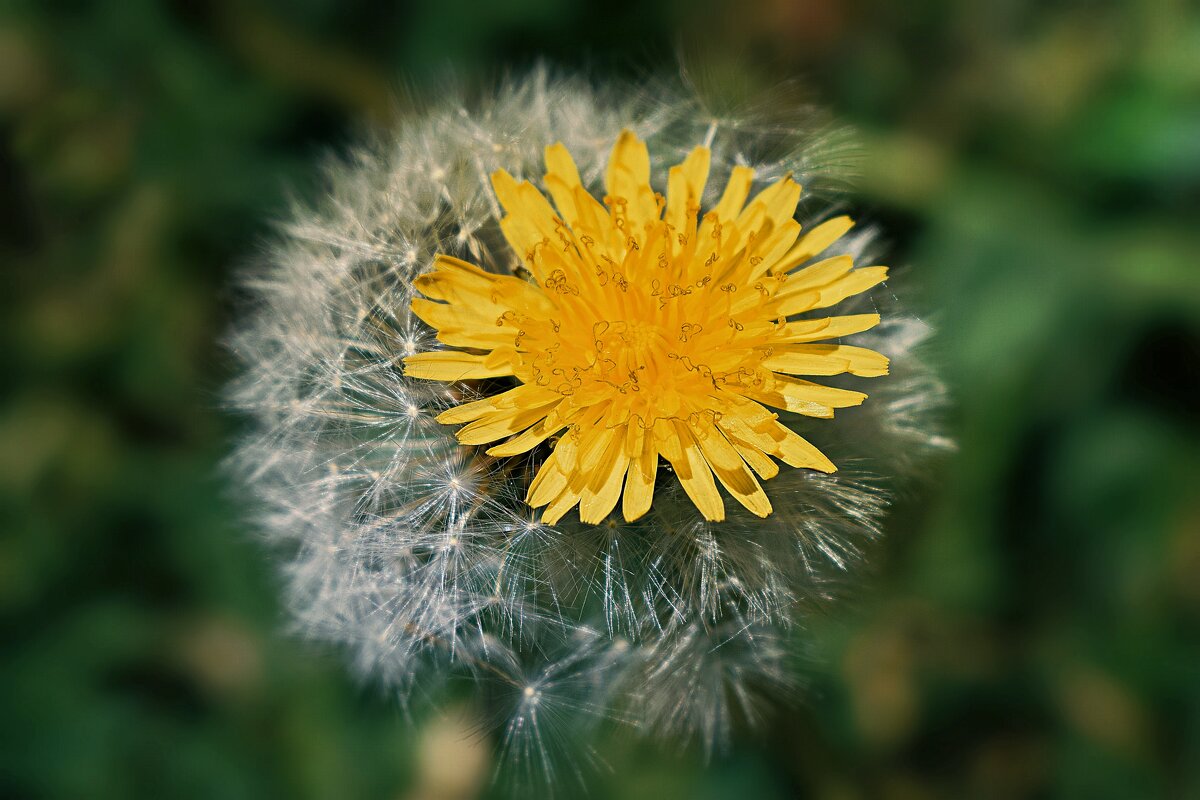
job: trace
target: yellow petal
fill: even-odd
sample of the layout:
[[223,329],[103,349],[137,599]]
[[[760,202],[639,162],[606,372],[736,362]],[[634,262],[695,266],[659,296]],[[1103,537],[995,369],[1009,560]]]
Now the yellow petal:
[[411,304],[411,310],[419,318],[438,331],[438,340],[452,346],[479,349],[492,349],[513,344],[517,333],[513,328],[499,328],[494,324],[498,316],[493,314],[490,319],[479,312],[477,306],[436,302],[420,298],[414,298]]
[[577,212],[575,200],[575,188],[581,186],[580,175],[573,159],[563,144],[560,142],[546,147],[545,152],[545,162],[547,171],[544,180],[561,217],[571,225],[577,217]]
[[664,218],[668,224],[678,231],[686,231],[686,235],[690,235],[690,230],[694,225],[700,206],[710,166],[710,151],[705,147],[697,147],[692,150],[681,164],[671,167],[669,171],[666,212]]
[[713,475],[694,438],[684,422],[674,420],[664,426],[667,430],[660,435],[660,425],[656,425],[655,432],[662,455],[670,462],[686,493],[704,517],[710,521],[723,521],[725,516],[724,506],[715,484]]
[[580,498],[579,494],[570,490],[566,489],[549,503],[542,515],[542,522],[548,525],[556,524],[567,512],[579,502]]
[[782,425],[778,425],[778,430],[782,435],[774,454],[792,467],[814,469],[822,472],[831,473],[836,471],[836,467],[828,458],[809,442],[794,432]]
[[754,170],[744,166],[736,166],[732,170],[724,192],[719,202],[712,210],[721,223],[729,223],[736,219],[747,199],[754,177]]
[[820,290],[809,290],[786,295],[782,298],[773,298],[771,303],[768,307],[769,316],[777,318],[790,316],[812,310],[821,299]]
[[757,447],[746,442],[731,434],[726,433],[727,438],[739,454],[760,478],[767,480],[774,478],[778,473],[780,468],[764,452]]
[[746,419],[740,416],[731,414],[722,418],[718,426],[731,442],[740,445],[744,448],[753,448],[765,453],[774,454],[777,448],[778,424],[774,418],[768,418],[766,424],[759,426],[753,425]]
[[[605,187],[608,196],[624,202],[624,212],[628,225],[625,232],[643,241],[645,225],[658,218],[659,210],[650,186],[650,170],[648,150],[645,143],[627,128],[621,132],[611,152],[606,172]],[[614,208],[613,215],[617,215],[618,209]]]
[[538,249],[558,241],[558,226],[554,210],[544,196],[527,181],[518,183],[507,171],[499,170],[492,174],[492,183],[499,201],[508,215],[500,220],[501,230],[518,256],[540,282],[547,276],[537,257]]
[[844,389],[825,386],[783,374],[773,374],[767,384],[770,390],[796,399],[819,404],[833,409],[859,406],[867,397],[865,393]]
[[466,445],[478,445],[495,441],[522,431],[544,418],[547,412],[547,405],[559,402],[557,398],[548,403],[489,412],[459,430],[456,435],[460,443]]
[[822,287],[850,272],[853,267],[853,259],[848,254],[825,259],[788,276],[784,285],[785,289],[777,296],[781,299],[789,295]]
[[543,423],[532,427],[503,443],[492,447],[487,450],[487,454],[496,457],[508,457],[527,452],[564,428],[566,423],[552,424],[545,420]]
[[598,524],[611,512],[616,505],[621,491],[622,481],[630,464],[629,459],[621,454],[622,444],[620,438],[614,436],[600,460],[591,473],[592,477],[581,496],[580,503],[580,520],[586,524]]
[[834,409],[828,406],[784,391],[784,387],[777,385],[769,388],[753,386],[742,389],[745,396],[767,406],[777,408],[811,417],[828,419],[834,417]]
[[750,258],[757,261],[749,273],[749,279],[753,279],[767,272],[770,265],[776,262],[793,243],[800,230],[800,224],[791,218],[782,221],[771,229],[767,235],[757,238],[754,243]]
[[859,294],[886,280],[889,271],[886,266],[873,266],[856,270],[840,279],[820,288],[819,292],[820,298],[811,308],[824,308],[834,305],[851,296]]
[[485,365],[485,356],[448,350],[414,354],[404,359],[404,374],[408,377],[449,382],[508,376],[513,374],[511,364],[502,364],[490,367]]
[[580,185],[574,191],[577,219],[570,220],[577,238],[587,237],[587,241],[581,241],[579,252],[588,262],[594,264],[606,260],[617,261],[622,258],[625,251],[625,240],[622,234],[612,223],[608,210]]
[[651,506],[658,464],[658,453],[651,435],[647,434],[642,439],[641,448],[638,454],[630,463],[627,471],[622,500],[622,512],[626,521],[631,522],[643,516]]
[[762,215],[776,227],[793,218],[801,192],[801,187],[789,177],[785,177],[767,187],[755,197],[739,216],[736,221],[739,233],[735,246],[739,248],[745,246],[750,234],[756,232],[760,226],[753,223],[757,209],[761,210]]
[[821,375],[833,375],[845,372],[861,377],[878,377],[887,374],[889,361],[886,356],[865,348],[846,345],[826,344],[787,344],[776,347],[774,354],[763,360],[762,366],[773,371],[792,374]]
[[557,463],[557,449],[543,463],[527,490],[527,503],[536,508],[549,503],[567,489],[568,481],[566,476]]
[[771,513],[772,507],[768,498],[753,476],[737,450],[729,443],[717,428],[711,427],[704,436],[697,432],[696,438],[705,460],[721,483],[740,504],[759,517],[766,517]]
[[868,314],[850,315],[789,322],[772,338],[772,342],[784,342],[793,343],[817,341],[843,337],[868,330],[880,322],[880,314]]
[[606,172],[605,187],[608,194],[620,194],[631,186],[649,185],[650,171],[648,150],[645,144],[633,131],[624,128],[618,136],[611,151]]
[[488,273],[469,263],[444,255],[435,257],[433,270],[418,277],[413,284],[426,297],[456,305],[465,313],[486,319],[494,319],[506,310],[520,308],[526,313],[552,313],[555,307],[537,286],[518,278]]
[[624,440],[624,454],[630,458],[638,458],[642,453],[645,441],[649,438],[641,416],[629,420],[626,425]]
[[554,210],[544,196],[528,181],[518,181],[506,171],[502,169],[492,173],[491,179],[498,200],[508,215],[528,220],[532,224],[549,232],[553,230]]
[[825,376],[841,374],[849,370],[850,365],[847,359],[824,354],[785,351],[777,347],[776,352],[762,360],[760,367],[776,372],[791,374]]
[[441,413],[435,419],[439,422],[445,424],[456,424],[468,422],[476,419],[494,408],[493,402],[497,399],[493,396],[462,404]]
[[490,290],[491,283],[500,276],[486,271],[471,263],[443,254],[439,254],[434,257],[433,270],[417,278],[415,282],[416,287],[428,296],[448,301],[449,297],[440,297],[425,291],[424,284],[433,281],[438,278],[456,276],[469,285],[471,278],[479,279],[485,290]]
[[549,400],[554,393],[536,386],[521,385],[502,393],[456,406],[443,412],[436,417],[437,421],[444,424],[459,424],[474,421],[490,411],[502,408],[514,408],[522,404]]
[[804,262],[823,251],[853,227],[854,221],[849,216],[840,216],[826,221],[818,225],[799,239],[791,250],[772,268],[772,272],[785,272]]
[[608,458],[610,449],[615,445],[619,450],[622,443],[621,438],[618,434],[624,432],[615,427],[593,427],[580,435],[578,462],[575,468],[582,475],[591,475],[598,471],[606,471],[605,462]]
[[578,431],[578,425],[573,425],[559,440],[555,447],[554,454],[561,470],[569,477],[575,473],[578,467],[578,458],[581,435]]
[[490,328],[481,329],[473,326],[468,328],[456,327],[448,327],[439,329],[436,337],[439,342],[453,347],[485,350],[489,349],[493,350],[506,347],[511,348],[518,335],[512,330],[507,331]]

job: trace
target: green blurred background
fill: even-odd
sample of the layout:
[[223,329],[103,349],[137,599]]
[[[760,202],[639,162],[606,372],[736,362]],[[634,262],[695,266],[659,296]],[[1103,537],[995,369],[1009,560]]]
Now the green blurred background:
[[855,602],[812,624],[805,697],[714,763],[617,738],[602,750],[612,769],[593,780],[597,798],[1200,798],[1200,489],[1200,10],[1178,0],[1122,4],[1012,0],[979,3],[751,0],[739,3],[531,0],[378,4],[360,0],[204,0],[200,2],[4,0],[0,18],[0,261],[3,265],[0,370],[0,798],[462,798],[489,794],[490,751],[464,737],[469,715],[407,723],[393,699],[350,680],[337,657],[284,636],[271,561],[240,522],[217,466],[241,423],[218,410],[231,362],[217,344],[232,309],[231,271],[253,256],[291,187],[314,192],[314,161],[368,123],[405,112],[395,93],[430,88],[449,68],[471,83],[538,59],[622,77],[675,69],[678,43],[751,86],[799,76],[814,96],[859,129],[865,150],[855,207],[887,228],[897,266],[911,265],[908,296],[942,332],[936,348],[956,403],[948,422],[960,448],[895,508],[889,540]]

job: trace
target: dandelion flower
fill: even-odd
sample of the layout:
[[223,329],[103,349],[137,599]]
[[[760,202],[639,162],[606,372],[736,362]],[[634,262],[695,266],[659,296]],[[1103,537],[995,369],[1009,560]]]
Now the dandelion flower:
[[649,152],[645,143],[628,129],[619,134],[608,160],[602,205],[583,186],[577,165],[561,142],[545,148],[546,183],[555,207],[528,181],[519,183],[504,169],[490,176],[505,215],[499,226],[531,279],[489,273],[459,259],[439,254],[431,272],[416,279],[412,312],[438,331],[437,340],[455,349],[414,354],[404,360],[409,377],[445,381],[515,377],[517,387],[443,412],[437,419],[446,424],[468,423],[456,435],[463,445],[482,445],[512,437],[486,450],[492,456],[515,456],[559,437],[527,490],[532,507],[546,506],[542,521],[553,525],[577,504],[583,523],[600,523],[620,501],[626,522],[642,517],[651,505],[659,458],[664,457],[705,520],[722,521],[726,511],[713,477],[748,511],[765,518],[773,508],[759,481],[779,473],[770,456],[790,466],[833,473],[834,463],[766,407],[824,419],[865,399],[861,392],[823,386],[798,377],[842,374],[873,378],[888,373],[888,358],[867,348],[825,342],[872,328],[881,318],[873,313],[795,319],[800,314],[828,308],[885,280],[887,267],[856,269],[846,253],[810,263],[851,228],[851,219],[839,215],[804,233],[794,216],[802,187],[788,175],[768,185],[747,204],[755,170],[735,166],[717,204],[700,214],[712,154],[701,145],[669,171],[666,198],[651,188]]
[[[345,650],[357,674],[405,699],[447,697],[450,681],[467,677],[512,769],[556,783],[581,776],[598,722],[628,724],[645,736],[717,749],[795,688],[791,659],[804,644],[804,616],[837,597],[883,525],[895,488],[945,442],[936,423],[945,390],[919,354],[930,329],[898,300],[877,261],[878,238],[870,225],[851,228],[837,189],[844,139],[817,113],[776,101],[770,113],[719,110],[678,86],[647,93],[534,72],[469,105],[451,93],[325,166],[323,195],[294,207],[243,283],[249,306],[230,339],[242,370],[230,389],[231,402],[250,418],[231,461],[257,526],[279,560],[284,597],[295,631]],[[520,178],[543,175],[548,198]]]

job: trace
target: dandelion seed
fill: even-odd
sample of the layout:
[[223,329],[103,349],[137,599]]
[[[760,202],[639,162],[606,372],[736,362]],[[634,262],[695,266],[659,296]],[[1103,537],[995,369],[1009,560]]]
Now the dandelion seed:
[[[794,689],[785,655],[803,635],[803,614],[836,598],[882,527],[895,484],[918,470],[925,454],[952,446],[936,424],[946,391],[919,355],[930,330],[889,291],[871,291],[888,273],[876,260],[873,230],[852,224],[829,200],[841,151],[839,135],[808,111],[787,120],[718,113],[690,94],[615,91],[534,71],[469,109],[451,98],[328,166],[325,198],[282,226],[267,263],[244,282],[254,302],[230,343],[244,368],[230,391],[233,404],[253,418],[231,461],[251,497],[257,525],[278,555],[292,626],[303,635],[344,647],[357,674],[406,698],[436,697],[450,679],[470,678],[513,769],[547,781],[581,780],[597,722],[628,724],[643,734],[716,748]],[[542,175],[550,198],[514,176]]]

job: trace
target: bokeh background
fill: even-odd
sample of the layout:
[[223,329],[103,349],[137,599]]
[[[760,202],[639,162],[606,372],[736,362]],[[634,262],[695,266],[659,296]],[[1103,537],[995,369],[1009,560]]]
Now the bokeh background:
[[392,698],[348,678],[337,657],[283,635],[271,561],[242,524],[218,466],[240,424],[219,408],[231,362],[217,344],[233,308],[232,271],[251,258],[291,192],[316,192],[314,162],[370,123],[385,123],[451,70],[470,84],[538,60],[626,78],[675,70],[681,41],[695,62],[754,88],[792,77],[859,131],[864,153],[854,206],[889,231],[896,265],[909,266],[908,297],[941,332],[935,348],[956,402],[947,423],[959,446],[894,508],[889,538],[853,602],[811,623],[804,696],[714,762],[618,737],[601,747],[610,768],[592,779],[596,798],[1200,798],[1200,75],[1200,10],[1181,0],[1129,2],[748,0],[740,3],[533,0],[372,3],[366,0],[6,1],[0,5],[0,503],[0,796],[16,798],[449,798],[523,796],[489,784],[491,750],[468,737],[470,709],[407,721]]

